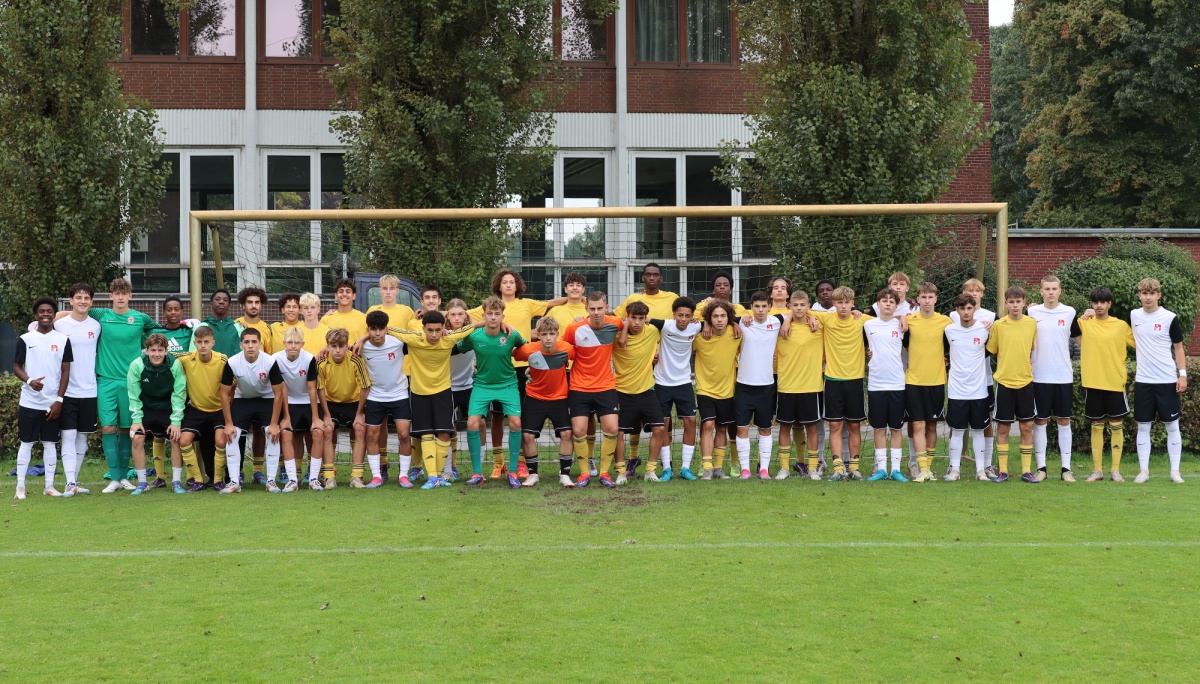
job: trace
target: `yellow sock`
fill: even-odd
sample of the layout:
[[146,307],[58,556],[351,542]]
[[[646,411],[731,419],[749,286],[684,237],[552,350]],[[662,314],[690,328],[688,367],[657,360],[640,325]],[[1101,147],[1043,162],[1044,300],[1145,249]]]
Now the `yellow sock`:
[[1020,445],[1019,448],[1022,467],[1022,473],[1031,473],[1033,454],[1033,449],[1032,445]]
[[1112,457],[1111,472],[1119,472],[1120,464],[1123,452],[1123,423],[1119,421],[1114,421],[1109,423],[1111,438],[1111,451]]
[[435,452],[435,461],[436,473],[442,473],[445,467],[450,447],[450,441],[437,439],[434,446]]
[[701,457],[702,463],[702,469],[706,470],[710,470],[714,469],[713,458],[711,454],[705,456],[702,451]]
[[859,456],[851,455],[849,467],[850,472],[858,472],[859,470],[860,460]]
[[[354,463],[351,467],[351,478],[357,478],[362,479],[364,474],[364,463]],[[324,467],[322,470],[324,471]]]
[[780,466],[783,471],[788,471],[792,453],[794,446],[790,444],[789,445],[780,447],[779,452]]
[[618,461],[615,465],[616,471],[618,475],[622,475],[626,474],[627,470],[626,465],[626,460],[621,460],[623,461]]
[[645,465],[645,473],[649,474],[657,472],[658,465],[658,461],[647,461]]
[[927,464],[927,469],[932,470],[933,463],[936,455],[936,447],[931,447],[926,450]]
[[153,438],[152,447],[153,468],[154,466],[158,478],[170,481],[166,476],[165,456],[166,454],[166,442],[161,438]]
[[723,468],[726,455],[727,446],[718,446],[714,448],[715,468],[719,469]]
[[919,470],[923,472],[930,469],[929,458],[922,452],[920,456],[919,454],[916,458]]
[[810,472],[816,472],[819,468],[819,452],[814,450],[807,450],[807,465]]
[[607,474],[614,459],[617,439],[617,435],[613,434],[604,433],[601,440],[599,473],[602,475]]
[[426,434],[421,436],[420,441],[420,452],[423,466],[426,470],[427,476],[432,477],[441,471],[437,470],[436,461],[436,452],[435,437],[431,434]]
[[1008,472],[1009,445],[1005,442],[1000,442],[996,444],[997,453],[999,464],[999,472],[1007,474]]
[[594,454],[598,453],[596,449],[596,437],[594,433],[586,436],[587,451],[585,457],[586,458],[590,458]]
[[419,437],[413,437],[411,441],[412,457],[413,458],[412,462],[414,466],[420,467],[424,467],[423,440]]
[[227,457],[224,449],[218,447],[214,454],[214,464],[213,483],[223,482],[226,474],[227,462]]
[[591,454],[589,447],[588,440],[583,437],[572,437],[575,462],[579,465],[579,471],[581,475],[589,473],[588,460]]
[[186,467],[188,478],[197,482],[203,482],[204,475],[199,465],[196,450],[194,444],[181,447],[181,457]]
[[503,451],[503,447],[493,447],[492,451],[493,461],[494,465],[502,466],[505,464]]
[[626,459],[638,458],[640,446],[640,435],[636,434],[629,435],[629,448],[626,455]]
[[1104,430],[1104,423],[1093,423],[1091,429],[1091,446],[1094,468],[1094,472],[1103,472],[1103,466]]
[[381,467],[387,467],[389,464],[388,454],[386,449],[381,449],[380,458],[380,463]]
[[843,460],[840,456],[835,456],[833,460],[834,472],[837,473],[844,473],[845,471]]
[[[325,480],[335,478],[336,472],[333,464],[327,464],[323,463],[320,470],[320,479]],[[358,467],[361,477],[362,466],[361,463]]]

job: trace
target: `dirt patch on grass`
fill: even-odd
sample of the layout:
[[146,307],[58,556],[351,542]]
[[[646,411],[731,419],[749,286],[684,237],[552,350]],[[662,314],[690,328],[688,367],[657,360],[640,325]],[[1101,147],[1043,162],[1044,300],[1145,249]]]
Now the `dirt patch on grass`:
[[629,488],[619,488],[611,490],[583,491],[562,488],[544,490],[536,506],[574,515],[590,516],[616,514],[624,510],[643,507],[655,503],[660,503],[676,497],[651,497],[639,489]]

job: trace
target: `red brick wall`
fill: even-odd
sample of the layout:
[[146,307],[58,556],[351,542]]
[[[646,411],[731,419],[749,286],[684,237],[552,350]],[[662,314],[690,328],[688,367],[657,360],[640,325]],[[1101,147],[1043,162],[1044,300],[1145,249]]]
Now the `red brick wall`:
[[601,112],[612,113],[616,110],[615,81],[615,68],[607,66],[578,66],[569,68],[573,73],[568,78],[569,89],[564,95],[564,99],[558,111],[564,112],[581,113]]
[[299,110],[329,110],[334,102],[334,90],[323,70],[332,65],[308,63],[291,64],[283,63],[260,63],[257,67],[257,108],[262,109]]
[[741,114],[745,112],[744,96],[750,85],[748,77],[737,68],[645,67],[630,66],[628,73],[628,110],[632,113],[698,113]]
[[200,109],[244,109],[245,80],[243,64],[234,62],[222,63],[174,61],[131,61],[116,63],[116,69],[123,82],[125,91],[149,102],[152,107],[159,109],[195,108]]

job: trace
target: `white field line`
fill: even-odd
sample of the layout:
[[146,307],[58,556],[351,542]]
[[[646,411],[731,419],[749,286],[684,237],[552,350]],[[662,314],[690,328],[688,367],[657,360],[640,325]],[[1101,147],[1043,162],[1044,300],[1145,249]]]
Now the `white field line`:
[[1041,549],[1076,548],[1200,548],[1200,541],[1143,541],[1010,542],[902,542],[880,541],[815,542],[643,543],[631,542],[608,544],[414,546],[391,546],[348,548],[290,548],[224,549],[74,550],[24,550],[0,551],[0,559],[105,557],[124,558],[157,557],[215,557],[245,555],[357,555],[451,554],[458,553],[570,553],[608,551],[732,550],[781,549],[817,550],[830,549],[900,550],[919,549]]

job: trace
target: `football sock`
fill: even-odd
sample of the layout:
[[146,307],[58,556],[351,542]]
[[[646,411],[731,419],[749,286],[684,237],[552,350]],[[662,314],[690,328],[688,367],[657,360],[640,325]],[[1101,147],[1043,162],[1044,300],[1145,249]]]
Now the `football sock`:
[[523,436],[521,431],[511,431],[510,429],[508,442],[509,452],[509,472],[514,474],[517,472],[520,459],[523,440]]
[[624,459],[616,462],[615,467],[616,473],[619,475],[625,475],[627,471],[627,463]]
[[24,487],[25,485],[27,470],[32,458],[33,442],[21,442],[18,450],[17,461],[17,487]]
[[860,468],[860,457],[857,455],[852,455],[849,462],[849,468],[850,472],[858,472]]
[[1022,464],[1022,473],[1030,473],[1033,460],[1033,445],[1019,445],[1019,451]]
[[279,456],[272,457],[268,456],[265,463],[266,469],[266,476],[267,480],[273,482],[277,479],[279,466]]
[[172,467],[172,482],[182,483],[183,479],[184,467]]
[[886,469],[887,463],[887,448],[874,448],[874,456],[875,470],[882,470]]
[[1069,423],[1065,425],[1058,425],[1058,442],[1062,466],[1060,467],[1071,470],[1072,442],[1072,429]]
[[986,431],[983,442],[983,457],[985,461],[985,465],[989,467],[993,465],[993,457],[995,453],[995,438],[986,436]]
[[1047,435],[1047,425],[1039,424],[1035,422],[1032,429],[1033,435],[1033,442],[1034,452],[1039,469],[1044,468],[1046,464],[1046,455],[1048,438]]
[[1120,419],[1109,423],[1111,444],[1111,456],[1112,460],[1111,467],[1111,472],[1119,472],[1120,462],[1122,457],[1124,440],[1123,423]]
[[840,455],[833,455],[833,464],[835,473],[845,473],[844,463]]
[[288,481],[293,483],[298,482],[297,467],[297,463],[295,459],[284,461],[285,472],[288,478]]
[[758,439],[759,471],[768,469],[772,458],[773,442],[773,435],[759,435]]
[[999,464],[999,473],[1008,474],[1009,445],[1006,440],[1006,442],[996,445]]
[[1165,424],[1167,436],[1167,449],[1171,472],[1179,471],[1182,451],[1182,440],[1180,428],[1180,422],[1178,419]]
[[117,433],[118,441],[119,469],[123,478],[126,478],[132,459],[132,440],[127,430]]
[[657,461],[652,460],[648,460],[645,464],[644,468],[646,474],[656,473],[657,471],[658,465]]
[[1152,423],[1138,423],[1137,433],[1135,439],[1136,450],[1141,472],[1148,472],[1151,450],[1151,433]]
[[714,469],[713,458],[711,454],[705,455],[702,450],[701,454],[702,468],[704,470],[710,470]]
[[53,488],[57,466],[57,448],[54,442],[43,441],[45,488]]
[[[369,454],[366,456],[372,479],[380,476],[380,454]],[[430,471],[430,476],[434,475],[433,471]]]
[[[225,458],[229,476],[231,483],[240,483],[241,469],[243,454],[238,435],[241,431],[235,429],[235,433],[230,439],[224,450]],[[214,482],[220,481],[214,478]]]
[[83,433],[78,433],[75,438],[75,457],[76,457],[74,470],[71,474],[71,481],[77,483],[80,470],[84,462],[86,456],[88,445],[88,435]]
[[791,462],[792,453],[794,448],[793,444],[783,445],[781,442],[779,449],[779,457],[781,470],[786,471],[788,470]]
[[936,447],[932,447],[926,450],[927,470],[932,470],[932,466],[936,455]]
[[494,446],[492,449],[492,453],[493,461],[494,465],[504,466],[503,452],[503,448],[500,446]]
[[1104,423],[1093,423],[1091,427],[1091,448],[1094,468],[1093,472],[1103,472],[1103,466],[1104,428]]
[[271,441],[268,435],[264,434],[263,438],[267,441],[264,448],[265,456],[265,464],[268,470],[268,479],[274,481],[277,476],[281,455],[282,439],[287,438],[285,433],[280,433],[280,441]]
[[816,451],[810,450],[807,453],[807,464],[810,472],[816,472],[819,468],[820,453]]
[[682,444],[681,469],[687,470],[691,469],[692,462],[694,457],[695,445]]
[[570,473],[573,462],[573,455],[566,455],[559,453],[559,461],[560,475],[570,476]]
[[477,475],[482,474],[482,464],[481,439],[479,431],[467,431],[467,441],[473,475]]
[[749,470],[750,462],[750,438],[736,437],[735,442],[738,462],[740,470]]
[[155,437],[152,441],[152,454],[153,466],[156,472],[157,477],[161,478],[165,473],[166,442],[163,438]]
[[580,474],[585,476],[589,472],[588,461],[591,452],[590,447],[590,439],[582,437],[573,437],[574,459],[580,463]]
[[921,466],[921,460],[924,455],[923,452],[918,453],[915,447],[915,441],[911,436],[906,438],[909,449],[909,453],[908,462],[910,466],[916,464],[920,470],[924,470],[924,466]]
[[714,449],[714,467],[718,469],[723,468],[727,450],[727,446],[716,446]]
[[323,466],[323,461],[319,458],[310,458],[310,462],[308,474],[309,474],[309,481],[312,482],[318,480],[322,474]]
[[223,482],[226,476],[227,460],[227,456],[225,451],[221,449],[215,449],[213,460],[214,462],[213,483]]
[[[902,449],[893,448],[889,450],[889,458],[891,471],[899,470],[902,459]],[[926,463],[926,469],[928,469],[928,463]]]
[[137,478],[139,484],[147,484],[147,472],[144,468],[142,469],[137,469],[135,470]]
[[413,457],[411,453],[407,454],[399,453],[399,470],[401,475],[407,477],[412,467],[412,461]]
[[[352,479],[357,478],[361,479],[363,477],[364,469],[364,465],[361,461],[356,463],[352,463],[351,467],[351,471],[350,475]],[[404,475],[408,475],[407,471],[405,471]]]
[[950,469],[955,470],[960,470],[963,443],[964,439],[964,430],[956,429],[952,429],[950,434],[949,449]]
[[76,462],[76,442],[77,430],[61,430],[62,452],[62,462],[65,480],[66,485],[70,486],[76,484],[75,474],[77,469]]
[[983,460],[984,458],[983,453],[985,442],[984,434],[983,430],[976,430],[972,429],[970,434],[971,438],[973,453],[975,457],[977,472],[984,472]]
[[[626,459],[637,458],[639,457],[640,440],[640,434],[634,433],[629,436],[628,443],[628,450],[626,453]],[[647,455],[648,459],[653,455],[648,453]]]
[[381,445],[380,450],[380,462],[381,468],[385,468],[389,465],[389,461],[388,454],[386,450],[386,445]]
[[108,466],[109,478],[113,481],[118,481],[124,477],[124,473],[120,471],[119,462],[119,456],[118,435],[115,433],[104,432],[101,437],[103,453]]
[[199,467],[195,443],[180,447],[182,461],[186,468],[188,474],[188,478],[196,482],[203,482],[203,474]]
[[607,473],[615,455],[616,444],[618,437],[616,434],[603,433],[601,443],[599,475],[603,475]]
[[[420,435],[419,441],[420,449],[415,449],[422,465],[425,470],[428,477],[435,477],[440,471],[437,467],[437,462],[435,450],[435,437],[431,434]],[[376,466],[373,463],[372,468]]]
[[450,442],[446,440],[435,439],[434,443],[435,457],[435,461],[438,473],[440,473],[445,469],[450,446]]
[[671,469],[672,465],[671,460],[671,446],[665,446],[660,448],[659,459],[664,470]]
[[[335,467],[333,464],[326,464],[322,462],[319,472],[319,476],[322,481],[335,478],[336,474]],[[359,467],[360,471],[362,467],[360,463]]]

